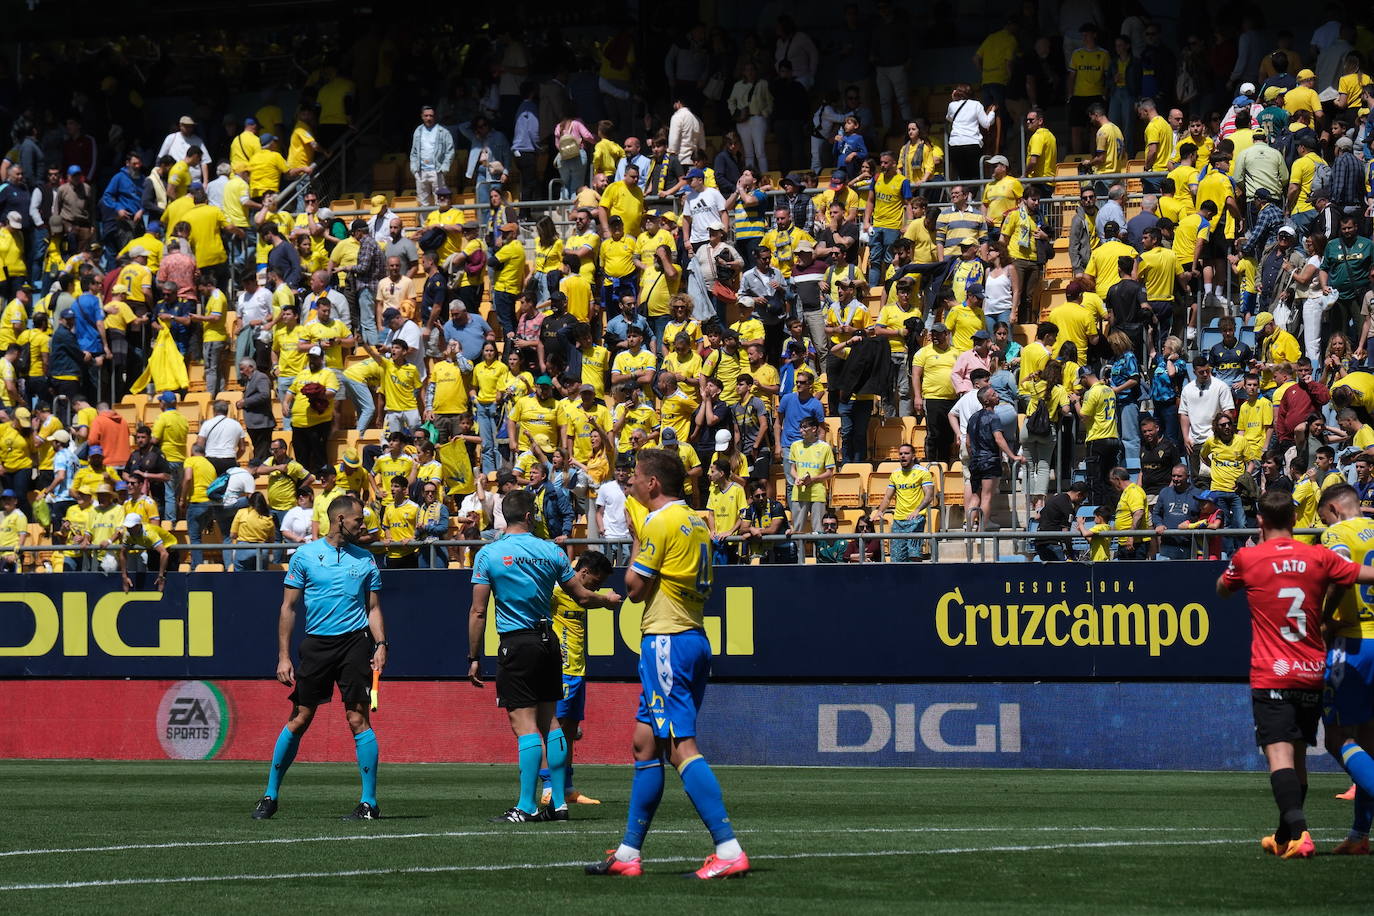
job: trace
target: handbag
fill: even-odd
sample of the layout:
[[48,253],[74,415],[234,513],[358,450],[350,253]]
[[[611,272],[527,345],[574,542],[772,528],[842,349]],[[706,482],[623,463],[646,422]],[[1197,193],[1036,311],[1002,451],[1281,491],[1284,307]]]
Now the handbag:
[[735,289],[720,280],[716,280],[713,284],[712,291],[713,296],[722,301],[729,303],[735,303],[738,299],[738,295]]

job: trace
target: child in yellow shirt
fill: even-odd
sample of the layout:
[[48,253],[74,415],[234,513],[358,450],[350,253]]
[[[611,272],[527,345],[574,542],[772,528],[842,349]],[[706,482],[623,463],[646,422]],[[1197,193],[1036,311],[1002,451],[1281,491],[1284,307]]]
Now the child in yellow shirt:
[[1089,561],[1103,561],[1111,559],[1111,539],[1107,535],[1112,529],[1108,509],[1104,506],[1099,506],[1095,508],[1091,526],[1086,518],[1079,518],[1078,523],[1080,532],[1084,537],[1089,539]]

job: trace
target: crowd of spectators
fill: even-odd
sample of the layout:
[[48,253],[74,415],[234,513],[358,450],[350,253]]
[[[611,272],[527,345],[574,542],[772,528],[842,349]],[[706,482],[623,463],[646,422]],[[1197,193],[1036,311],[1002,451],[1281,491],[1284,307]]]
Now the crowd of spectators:
[[[1301,42],[1246,19],[1240,32],[1170,50],[1157,25],[1138,11],[1110,21],[1091,3],[1046,4],[995,24],[973,55],[982,81],[954,86],[935,126],[914,111],[902,6],[883,1],[868,21],[846,6],[843,28],[819,42],[782,15],[768,40],[689,27],[648,80],[631,28],[600,44],[595,57],[539,56],[512,31],[484,45],[491,81],[447,81],[419,107],[406,161],[423,213],[409,219],[378,193],[358,217],[334,215],[311,178],[349,129],[365,88],[329,61],[317,66],[289,123],[271,103],[207,127],[188,114],[145,144],[135,134],[115,163],[74,118],[19,103],[1,188],[0,463],[10,498],[0,548],[18,546],[35,523],[58,543],[169,543],[179,519],[197,544],[211,531],[248,544],[307,538],[331,495],[352,491],[370,501],[370,528],[393,566],[447,563],[421,541],[501,530],[498,495],[514,485],[534,489],[547,535],[633,533],[623,477],[643,447],[676,449],[689,469],[691,503],[709,516],[722,562],[794,556],[760,535],[826,531],[833,479],[843,464],[869,462],[870,420],[916,423],[883,498],[861,522],[917,532],[928,522],[937,471],[963,474],[965,525],[986,525],[1007,477],[1020,479],[1033,520],[1083,476],[1088,506],[1116,506],[1133,485],[1153,500],[1168,483],[1144,453],[1166,442],[1206,501],[1186,520],[1239,528],[1270,460],[1296,483],[1322,473],[1322,448],[1366,448],[1346,422],[1368,423],[1374,378],[1364,367],[1371,335],[1371,87],[1362,65],[1374,35],[1339,11]],[[117,78],[106,92],[105,135],[130,122]],[[1050,201],[1070,152],[1078,199]],[[1067,258],[1069,281],[1059,293],[1045,284],[1052,260]],[[533,209],[554,177],[567,204]],[[1355,454],[1336,450],[1334,465],[1359,473]],[[1121,540],[1122,556],[1164,548]],[[247,550],[224,558],[245,567],[261,555]],[[1217,314],[1219,343],[1197,332]],[[302,190],[287,207],[281,193],[296,178]],[[894,560],[921,555],[897,540]]]

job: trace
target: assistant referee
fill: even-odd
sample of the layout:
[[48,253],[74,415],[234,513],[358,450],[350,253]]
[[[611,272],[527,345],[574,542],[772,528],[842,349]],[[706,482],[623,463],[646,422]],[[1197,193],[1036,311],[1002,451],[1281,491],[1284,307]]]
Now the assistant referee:
[[[383,670],[388,654],[379,599],[381,579],[373,554],[357,544],[364,531],[363,504],[355,496],[342,495],[329,504],[329,534],[300,547],[292,557],[287,572],[279,622],[279,661],[276,673],[278,681],[292,688],[293,713],[276,741],[266,792],[253,810],[253,819],[267,819],[277,812],[280,783],[296,755],[301,738],[313,720],[318,705],[329,700],[337,683],[354,741],[363,790],[358,806],[344,820],[372,820],[381,817],[375,793],[379,748],[369,720],[370,672]],[[306,635],[299,648],[300,666],[294,670],[290,657],[290,641],[295,625],[297,599],[305,593]]]
[[[517,741],[521,788],[518,803],[492,821],[518,823],[568,820],[564,791],[570,744],[560,727],[551,727],[562,692],[562,663],[560,643],[553,630],[549,612],[554,588],[557,583],[582,607],[619,608],[622,598],[617,593],[598,594],[583,587],[561,548],[532,534],[537,505],[531,492],[517,489],[503,496],[502,509],[506,524],[504,536],[480,550],[473,565],[469,630],[469,680],[477,687],[484,686],[479,671],[488,604],[494,595],[496,610],[496,627],[500,640],[496,683],[498,704],[506,709]],[[548,807],[540,811],[536,793],[541,763],[546,754],[551,777],[552,796]]]

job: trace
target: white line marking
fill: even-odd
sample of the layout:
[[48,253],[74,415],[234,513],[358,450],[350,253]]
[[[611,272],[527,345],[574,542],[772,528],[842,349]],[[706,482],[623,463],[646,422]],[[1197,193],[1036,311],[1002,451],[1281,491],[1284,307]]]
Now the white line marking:
[[[576,867],[586,864],[586,860],[574,861],[480,865],[425,866],[309,872],[220,875],[200,875],[4,885],[0,885],[0,892],[131,886],[167,885],[232,881],[266,881],[415,874],[440,874],[474,872],[493,872]],[[1028,852],[1127,847],[1162,847],[1216,845],[1235,845],[1252,842],[1248,840],[1202,839],[1195,841],[1106,841],[1086,843],[1065,843],[915,850],[904,849],[846,852],[831,851],[784,854],[761,857],[760,862],[803,859],[927,856],[998,852]],[[651,860],[655,864],[696,863],[698,858],[675,857]]]
[[[152,850],[268,845],[290,845],[307,843],[499,836],[517,836],[516,830],[499,830],[422,832],[390,834],[322,835],[303,837],[263,838],[231,840],[127,844],[80,847],[23,849],[0,851],[0,858],[12,857]],[[1253,832],[1252,828],[1138,826],[1128,827],[1093,826],[961,827],[916,827],[898,828],[819,828],[773,829],[743,832],[746,837],[776,834],[794,835],[855,834],[969,833],[1092,832],[1130,833],[1151,832]],[[699,829],[654,829],[654,835],[700,833]],[[557,835],[584,834],[593,832],[565,828],[557,831]]]

